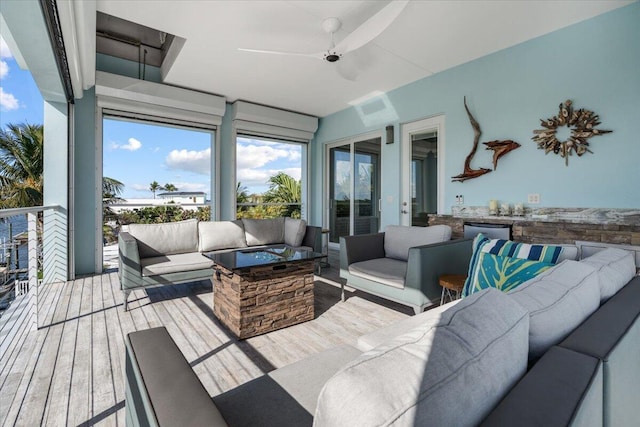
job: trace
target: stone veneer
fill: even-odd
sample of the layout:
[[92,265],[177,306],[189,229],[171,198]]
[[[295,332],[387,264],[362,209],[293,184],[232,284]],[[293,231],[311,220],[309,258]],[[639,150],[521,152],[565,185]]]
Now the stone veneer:
[[624,209],[574,209],[552,208],[525,209],[525,215],[520,217],[510,216],[490,216],[486,207],[456,207],[452,209],[454,215],[429,215],[429,225],[443,224],[452,226],[452,239],[463,237],[463,226],[465,222],[503,224],[508,224],[512,225],[513,240],[529,243],[575,243],[575,241],[585,241],[607,243],[611,244],[640,245],[640,210]]
[[243,339],[314,319],[314,260],[308,261],[286,263],[273,266],[260,266],[238,271],[230,271],[218,264],[213,278],[214,300],[213,306],[215,316],[239,338]]

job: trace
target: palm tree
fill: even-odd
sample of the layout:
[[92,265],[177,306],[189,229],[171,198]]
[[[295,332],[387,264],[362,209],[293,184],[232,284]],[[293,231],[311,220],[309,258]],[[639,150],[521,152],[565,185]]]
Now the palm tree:
[[124,201],[120,196],[124,188],[124,184],[121,182],[115,179],[107,177],[103,177],[102,182],[103,210],[103,219],[112,219],[116,217],[116,215],[110,207],[109,205],[119,202]]
[[0,129],[0,208],[5,208],[41,206],[43,202],[43,151],[44,135],[43,126],[24,123],[19,124],[8,124],[6,129]]
[[178,188],[174,185],[171,183],[166,183],[162,188],[166,191],[173,192],[178,191]]
[[272,202],[287,204],[286,211],[286,216],[296,217],[300,217],[301,191],[301,181],[295,179],[282,171],[277,174],[270,177],[268,181],[269,185],[269,189],[264,195],[264,201],[268,203]]
[[236,201],[237,205],[244,204],[242,203],[247,203],[249,199],[249,195],[247,191],[247,187],[246,186],[242,186],[241,182],[237,182],[236,193]]
[[155,200],[156,196],[156,192],[162,189],[163,188],[158,182],[154,180],[150,185],[149,190],[153,193],[153,197]]

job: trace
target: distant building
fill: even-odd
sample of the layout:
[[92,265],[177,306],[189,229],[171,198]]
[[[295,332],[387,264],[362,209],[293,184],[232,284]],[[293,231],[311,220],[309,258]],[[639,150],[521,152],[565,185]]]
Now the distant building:
[[146,207],[170,205],[178,205],[186,210],[196,210],[200,207],[204,207],[208,206],[206,198],[206,193],[202,192],[194,192],[177,191],[173,192],[167,192],[159,193],[156,198],[151,199],[147,198],[135,198],[125,199],[119,203],[109,205],[113,212],[118,213],[124,210],[134,210]]

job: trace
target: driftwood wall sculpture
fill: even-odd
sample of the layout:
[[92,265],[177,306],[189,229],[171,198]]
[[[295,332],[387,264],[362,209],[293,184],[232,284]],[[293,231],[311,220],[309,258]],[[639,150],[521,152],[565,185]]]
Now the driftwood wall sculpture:
[[[589,148],[589,144],[588,139],[594,136],[612,132],[613,131],[596,129],[599,124],[599,116],[593,112],[585,109],[573,110],[572,104],[572,100],[567,100],[559,105],[559,111],[558,115],[546,120],[540,119],[541,125],[545,129],[534,130],[534,135],[532,138],[537,144],[539,149],[545,150],[545,154],[552,152],[559,155],[565,159],[565,165],[568,165],[569,156],[574,152],[580,157],[587,152],[593,153]],[[564,141],[557,140],[557,129],[563,126],[567,126],[571,131],[571,135]]]
[[[464,97],[464,106],[474,131],[474,139],[473,146],[471,151],[465,160],[463,173],[452,177],[452,182],[463,182],[469,179],[476,178],[492,171],[491,169],[483,168],[475,169],[471,168],[471,162],[478,148],[481,132],[479,124],[470,112],[466,103],[466,97]],[[519,148],[520,144],[511,140],[496,140],[487,142],[482,143],[487,146],[486,150],[494,150],[493,161],[494,170],[497,169],[497,163],[499,159],[509,152]]]

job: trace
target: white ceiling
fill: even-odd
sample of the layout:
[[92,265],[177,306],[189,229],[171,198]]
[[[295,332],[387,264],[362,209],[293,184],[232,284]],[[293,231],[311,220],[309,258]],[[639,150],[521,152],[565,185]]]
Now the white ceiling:
[[[247,48],[312,53],[326,50],[330,41],[320,26],[325,17],[339,17],[344,25],[336,35],[336,43],[386,5],[388,1],[205,1],[201,0],[165,1],[143,1],[97,0],[97,7],[99,11],[182,37],[187,41],[164,78],[167,83],[226,96],[230,102],[240,99],[322,117],[348,107],[349,103],[376,92],[385,92],[441,71],[628,4],[633,1],[503,1],[411,1],[398,18],[379,36],[370,43],[344,57],[339,63],[329,63],[313,58],[261,54],[238,51],[238,47]],[[336,66],[342,67],[343,73],[357,73],[356,81],[347,80],[337,72]]]

